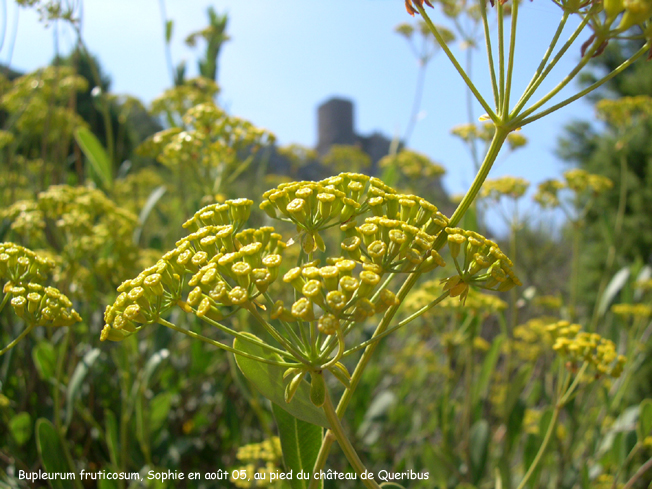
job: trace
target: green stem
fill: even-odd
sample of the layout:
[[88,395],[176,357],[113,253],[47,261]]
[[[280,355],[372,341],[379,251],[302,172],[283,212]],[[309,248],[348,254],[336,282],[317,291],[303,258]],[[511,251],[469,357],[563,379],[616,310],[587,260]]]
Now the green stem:
[[302,353],[298,350],[287,340],[270,324],[259,314],[253,305],[249,311],[252,315],[263,327],[269,334],[292,354],[298,360],[302,363],[306,363],[308,361]]
[[524,489],[527,483],[538,466],[546,450],[557,422],[561,408],[561,406],[557,405],[554,410],[549,424],[541,446],[524,477],[516,489]]
[[499,116],[504,117],[505,113],[501,111],[501,107],[504,105],[505,95],[505,70],[504,27],[503,23],[504,19],[504,9],[502,1],[498,0],[497,3],[498,27],[498,39],[499,77],[500,103],[497,109]]
[[504,120],[509,115],[509,106],[513,72],[516,42],[516,37],[518,14],[518,10],[519,2],[515,0],[512,4],[510,39],[510,43],[508,59],[507,74],[505,85],[503,104],[501,114]]
[[572,241],[572,264],[570,286],[570,297],[569,310],[570,320],[573,321],[576,317],[576,307],[579,284],[579,271],[580,249],[580,244],[582,236],[580,230],[579,223],[574,222],[572,225],[573,232]]
[[644,474],[648,470],[652,469],[652,458],[639,468],[639,469],[629,481],[623,487],[623,489],[631,489],[634,485]]
[[[348,461],[359,475],[366,474],[367,470],[349,440],[341,424],[339,416],[333,406],[328,388],[326,394],[323,409],[327,419],[331,427],[331,431],[337,440]],[[380,486],[373,480],[363,479],[363,484],[370,489],[380,489]]]
[[184,334],[194,339],[197,339],[211,345],[240,356],[263,363],[287,368],[300,366],[300,363],[290,363],[271,360],[260,357],[243,352],[189,330],[181,328],[161,318],[158,319],[158,323],[173,330]]
[[597,37],[590,49],[584,54],[584,56],[571,72],[567,75],[551,90],[539,100],[517,117],[517,120],[522,121],[541,107],[561,91],[564,87],[570,83],[581,70],[586,66],[605,39],[601,37]]
[[[253,337],[240,333],[224,325],[205,316],[201,316],[200,319],[209,324],[230,335],[243,341],[251,343],[261,347],[262,348],[270,351],[285,357],[294,358],[291,354],[286,351],[280,349],[272,346],[258,339],[254,339]],[[192,310],[196,315],[196,310]]]
[[574,33],[547,69],[546,64],[552,54],[562,32],[569,17],[569,13],[564,11],[562,18],[543,58],[536,71],[510,115],[513,117],[521,110],[537,89],[547,74],[575,40],[588,21],[581,23]]
[[462,78],[486,112],[493,121],[497,121],[497,116],[484,99],[455,57],[448,47],[438,30],[421,5],[417,4],[416,6],[423,18],[439,44]]
[[0,351],[0,356],[1,356],[14,347],[26,336],[28,335],[35,326],[35,324],[31,324],[24,329],[22,333],[4,348]]
[[585,89],[557,104],[531,117],[522,119],[519,124],[521,127],[531,123],[579,99],[598,88],[619,74],[650,50],[652,43],[648,42],[629,59],[623,63],[608,75],[594,83]]
[[370,345],[391,334],[423,314],[449,296],[450,291],[446,291],[442,295],[407,318],[398,323],[397,325],[387,330],[380,334],[374,336],[370,339],[344,352],[343,357],[348,356]]
[[499,108],[499,91],[496,79],[495,64],[493,58],[490,30],[488,22],[486,2],[480,2],[480,6],[482,18],[486,49],[491,80],[495,106]]
[[[291,341],[293,341],[293,345],[298,348],[301,348],[302,343],[300,338],[297,335],[291,326],[285,321],[279,318],[279,321],[290,336]],[[272,298],[268,292],[264,292],[264,296],[271,305],[275,304]]]

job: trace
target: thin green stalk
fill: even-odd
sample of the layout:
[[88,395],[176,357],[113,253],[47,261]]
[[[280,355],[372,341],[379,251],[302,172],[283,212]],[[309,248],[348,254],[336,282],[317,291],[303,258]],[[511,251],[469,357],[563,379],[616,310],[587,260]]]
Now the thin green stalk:
[[503,26],[504,18],[504,7],[502,1],[498,0],[497,2],[498,28],[498,40],[499,74],[499,105],[497,109],[499,116],[504,117],[505,113],[501,111],[501,107],[504,105],[505,95],[505,70],[504,25]]
[[4,348],[0,351],[0,356],[1,356],[14,347],[26,336],[28,335],[35,326],[35,324],[33,324],[28,326],[20,333],[18,337],[17,337],[10,343]]
[[159,317],[158,323],[173,330],[184,334],[194,339],[197,339],[211,345],[240,356],[263,363],[276,366],[285,367],[287,368],[300,366],[300,363],[293,363],[281,362],[267,359],[246,353],[238,350],[194,332],[179,327],[174,324]]
[[[285,321],[279,318],[279,321],[290,336],[290,340],[293,341],[293,344],[296,348],[301,349],[303,345],[301,341],[297,335],[292,327]],[[264,296],[271,305],[275,304],[268,292],[264,292]]]
[[[331,431],[337,440],[348,461],[359,475],[363,474],[367,472],[366,468],[360,459],[357,453],[348,438],[341,424],[340,419],[333,406],[328,388],[327,387],[323,409],[328,421],[331,426]],[[363,478],[362,482],[368,489],[380,489],[380,486],[373,480]]]
[[382,333],[374,336],[370,339],[344,352],[343,357],[348,356],[378,341],[394,332],[420,316],[449,296],[450,291],[446,291],[442,295],[407,318],[403,320],[393,327],[388,329]]
[[266,331],[293,355],[295,356],[295,358],[305,364],[308,360],[300,351],[293,347],[291,343],[286,339],[270,324],[259,314],[254,305],[249,311],[254,318],[261,324]]
[[576,308],[579,284],[580,252],[580,246],[582,235],[581,235],[579,223],[575,222],[572,225],[573,234],[572,239],[571,275],[570,286],[570,299],[569,308],[570,320],[572,321],[577,317]]
[[531,117],[522,119],[519,124],[521,127],[531,123],[579,99],[598,88],[619,74],[636,61],[647,52],[649,51],[652,43],[648,42],[629,59],[624,62],[609,74],[591,85],[585,89],[557,104]]
[[224,332],[241,340],[247,342],[254,344],[260,347],[285,357],[294,358],[290,353],[272,346],[260,340],[255,339],[250,336],[240,333],[224,325],[205,316],[201,316],[200,319]]
[[509,49],[507,71],[503,103],[501,114],[504,120],[508,116],[509,112],[510,95],[512,86],[512,77],[513,73],[516,44],[516,37],[518,14],[518,10],[519,2],[515,0],[512,4],[510,38],[510,44]]
[[[565,378],[562,389],[558,392],[564,392],[564,394],[559,396],[560,400],[555,405],[554,411],[541,445],[537,453],[528,470],[518,486],[517,489],[524,489],[538,466],[547,448],[551,438],[561,410],[567,401],[569,394],[573,391],[582,375],[586,369],[587,364],[586,361],[578,373],[572,385],[568,387],[570,376],[566,377],[564,374]],[[563,364],[560,363],[560,372],[564,373]]]
[[629,481],[623,487],[623,489],[631,489],[634,485],[644,474],[648,470],[652,469],[652,458],[639,468],[639,469]]
[[522,121],[546,103],[556,95],[575,78],[575,77],[589,62],[600,46],[605,40],[603,37],[597,37],[590,49],[589,48],[580,61],[571,72],[562,79],[556,86],[540,99],[521,114],[517,116],[517,120]]
[[588,22],[588,18],[580,24],[573,34],[562,48],[558,54],[553,60],[551,64],[546,69],[546,65],[555,48],[568,19],[570,14],[564,10],[561,20],[555,33],[545,53],[543,58],[536,71],[510,115],[513,117],[521,110],[540,85],[543,80],[558,61],[572,44]]
[[417,4],[416,6],[429,28],[435,37],[437,41],[452,63],[462,78],[486,112],[493,121],[497,121],[497,116],[484,99],[448,47],[438,30],[421,5]]
[[490,28],[488,22],[486,2],[480,2],[480,6],[482,18],[486,49],[491,80],[495,106],[499,108],[499,91],[496,78],[495,65],[493,58],[493,52],[491,42]]

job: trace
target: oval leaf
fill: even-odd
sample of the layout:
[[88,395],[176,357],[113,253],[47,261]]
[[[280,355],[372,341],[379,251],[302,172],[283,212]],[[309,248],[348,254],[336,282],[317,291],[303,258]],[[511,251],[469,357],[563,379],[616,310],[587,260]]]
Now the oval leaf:
[[598,310],[600,316],[604,315],[610,305],[618,293],[623,287],[627,281],[630,275],[630,271],[628,267],[624,267],[615,274],[609,283],[600,299]]
[[[311,423],[305,422],[293,416],[272,402],[273,413],[277,423],[286,471],[292,470],[295,474],[299,472],[312,473],[322,442],[322,428]],[[292,489],[307,489],[310,481],[299,479],[295,476],[290,481]]]
[[100,186],[108,190],[112,189],[113,181],[113,176],[112,165],[108,155],[100,142],[94,134],[87,127],[78,127],[74,133],[76,141],[93,168],[94,172],[98,176]]
[[641,402],[640,406],[638,428],[638,432],[639,440],[642,444],[647,437],[652,437],[652,399],[646,399]]
[[[261,363],[236,354],[236,363],[244,375],[255,387],[265,397],[294,416],[309,423],[327,428],[330,426],[322,410],[314,406],[310,399],[310,386],[306,381],[302,381],[290,403],[285,403],[285,383],[283,379],[284,368],[278,366]],[[235,338],[233,346],[236,350],[267,359],[280,360],[279,356],[252,343]],[[243,333],[259,341],[257,337],[247,333]]]
[[56,352],[52,344],[46,341],[41,341],[36,347],[32,349],[32,357],[40,378],[43,380],[48,380],[53,377],[54,377],[56,364]]
[[[42,464],[45,471],[52,475],[56,473],[60,474],[67,474],[72,472],[66,461],[61,440],[53,424],[47,419],[41,418],[36,421],[37,450]],[[59,479],[53,479],[49,481],[53,489],[68,489],[70,486],[70,482]]]
[[485,420],[479,420],[471,427],[470,438],[470,451],[471,473],[474,483],[477,484],[481,479],[484,472],[487,459],[489,441],[490,439],[490,430],[489,423]]
[[135,244],[139,244],[142,233],[143,227],[152,211],[158,202],[163,196],[166,193],[167,189],[165,185],[161,185],[152,191],[142,209],[139,215],[139,222],[133,233],[133,241]]
[[85,378],[93,364],[97,359],[100,353],[100,349],[94,348],[85,354],[81,361],[77,365],[71,377],[67,390],[66,427],[71,423],[74,409],[74,403],[79,395],[81,386]]

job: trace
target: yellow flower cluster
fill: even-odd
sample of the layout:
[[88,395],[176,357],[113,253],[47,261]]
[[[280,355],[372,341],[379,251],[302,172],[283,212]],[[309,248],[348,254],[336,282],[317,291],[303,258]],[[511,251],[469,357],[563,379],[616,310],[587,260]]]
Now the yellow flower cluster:
[[623,318],[623,319],[636,318],[636,319],[643,318],[648,318],[652,316],[652,307],[648,305],[644,304],[616,304],[612,306],[611,310],[614,314]]
[[[7,218],[11,223],[10,229],[13,233],[45,248],[50,247],[56,249],[62,258],[59,273],[70,285],[72,291],[92,290],[104,283],[113,288],[130,273],[138,259],[139,252],[132,238],[138,219],[136,215],[119,207],[99,190],[93,188],[58,185],[38,194],[36,201],[18,201],[0,213],[0,218]],[[46,223],[53,223],[46,233]]]
[[371,167],[371,159],[366,153],[356,146],[338,145],[332,145],[326,155],[321,159],[322,164],[331,169],[336,173],[348,171],[356,172],[360,172],[367,170]]
[[257,461],[272,462],[279,462],[282,453],[280,441],[279,437],[272,437],[271,439],[267,439],[259,443],[255,443],[239,447],[236,456],[237,459],[243,462],[253,462]]
[[[500,249],[496,243],[473,231],[468,231],[458,228],[445,228],[448,236],[448,246],[459,274],[448,278],[443,281],[445,291],[450,290],[450,297],[459,297],[462,304],[468,295],[469,285],[473,284],[481,288],[503,292],[521,284],[512,269],[513,263]],[[463,259],[462,264],[458,259],[461,255]]]
[[554,179],[545,181],[540,184],[533,199],[543,207],[556,207],[560,205],[559,196],[559,192],[564,189],[568,189],[579,195],[587,193],[592,196],[598,195],[613,187],[613,183],[609,178],[599,175],[589,173],[581,169],[573,169],[564,173],[564,181],[554,180]]
[[8,89],[1,92],[0,107],[16,118],[11,126],[17,131],[28,141],[36,136],[47,134],[48,142],[55,142],[72,136],[73,130],[77,127],[85,124],[82,118],[73,110],[69,106],[70,97],[87,88],[87,81],[75,73],[73,68],[68,66],[51,66],[17,78],[13,81]]
[[43,284],[54,268],[54,263],[50,260],[41,256],[26,248],[12,243],[0,243],[0,280],[4,282],[3,293],[7,295],[6,300],[10,297],[10,303],[16,314],[20,317],[29,325],[55,327],[69,326],[81,320],[80,316],[72,307],[71,301],[55,287],[45,287]]
[[151,108],[151,113],[156,116],[165,115],[169,124],[174,127],[177,123],[174,117],[180,117],[188,111],[191,107],[204,103],[212,103],[215,96],[219,91],[219,87],[213,80],[203,77],[198,77],[186,81],[182,84],[167,90],[160,96],[153,100]]
[[471,123],[466,123],[455,126],[451,129],[451,133],[466,142],[471,142],[475,140],[481,140],[487,142],[491,141],[495,130],[493,123],[486,123],[479,125]]
[[608,99],[602,99],[596,103],[596,110],[599,117],[604,120],[615,126],[626,127],[634,123],[640,118],[646,119],[652,116],[652,97],[644,95],[629,97],[621,97],[616,100]]
[[423,154],[408,150],[401,150],[398,154],[385,156],[379,162],[379,168],[386,168],[396,166],[400,173],[409,179],[417,180],[420,179],[431,179],[439,177],[445,173],[445,169],[440,165],[433,162],[430,158]]
[[255,152],[260,146],[273,143],[274,137],[271,133],[256,127],[248,121],[229,115],[212,101],[208,101],[191,107],[183,115],[181,126],[158,132],[140,145],[136,151],[141,155],[157,158],[159,162],[170,168],[201,179],[208,179],[211,185],[215,177],[209,172],[223,164],[234,166],[246,151]]
[[[231,476],[231,481],[236,487],[243,488],[274,488],[279,489],[282,485],[279,480],[270,482],[270,474],[279,472],[280,468],[282,454],[280,440],[277,436],[259,443],[250,444],[239,448],[237,452],[236,457],[239,461],[247,463],[245,466],[235,468],[236,471],[245,470],[248,477],[235,479]],[[233,476],[234,471],[230,472]]]
[[598,375],[608,375],[616,379],[621,375],[627,358],[617,354],[615,344],[610,340],[604,339],[598,334],[581,331],[581,326],[577,324],[571,324],[567,321],[560,321],[550,325],[546,329],[554,339],[553,349],[573,363],[579,363],[586,362],[596,370]]
[[[102,333],[102,340],[118,341],[148,324],[153,324],[173,306],[179,305],[188,312],[195,312],[198,316],[218,320],[223,317],[219,306],[249,307],[251,300],[264,291],[277,278],[281,259],[280,252],[286,247],[272,227],[240,230],[248,218],[253,202],[246,199],[227,200],[224,204],[213,204],[202,209],[183,225],[193,232],[176,243],[176,248],[166,253],[154,266],[147,269],[134,279],[125,281],[118,289],[120,294],[113,305],[108,307],[105,313],[105,326]],[[192,288],[186,301],[180,303],[187,274],[194,274],[186,283]]]
[[543,308],[548,309],[555,311],[560,309],[563,304],[562,300],[560,296],[546,295],[538,296],[533,299],[533,303],[538,306]]
[[508,176],[486,180],[481,189],[481,197],[497,201],[501,199],[501,197],[508,197],[513,199],[517,199],[523,196],[529,187],[529,182],[523,178]]
[[534,363],[553,342],[553,338],[547,328],[550,324],[555,322],[556,318],[546,317],[540,317],[528,320],[527,322],[514,328],[512,342],[505,348],[510,348],[521,360]]
[[[360,322],[373,315],[384,311],[397,303],[394,293],[384,288],[377,303],[372,303],[369,298],[379,284],[382,272],[376,264],[364,264],[356,279],[353,273],[357,265],[356,261],[340,258],[329,261],[333,264],[318,268],[316,262],[293,268],[284,275],[283,281],[291,285],[302,297],[295,301],[290,310],[285,308],[282,301],[277,301],[272,312],[272,319],[279,318],[289,322],[301,320],[306,321],[317,321],[319,331],[328,336],[339,332],[341,320],[350,320]],[[316,317],[315,306],[324,313],[320,317]]]

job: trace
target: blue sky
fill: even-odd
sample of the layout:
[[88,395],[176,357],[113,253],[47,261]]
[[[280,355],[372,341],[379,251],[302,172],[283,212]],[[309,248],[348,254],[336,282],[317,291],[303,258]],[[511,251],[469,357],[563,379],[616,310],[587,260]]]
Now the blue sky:
[[[190,75],[194,74],[198,52],[190,50],[182,43],[187,34],[207,25],[205,10],[210,5],[230,16],[228,31],[233,40],[225,46],[220,61],[221,101],[230,111],[276,133],[281,144],[298,143],[313,147],[316,142],[316,106],[333,95],[354,99],[356,131],[365,135],[377,130],[389,136],[404,132],[409,118],[418,66],[405,41],[392,31],[397,24],[411,20],[401,0],[224,0],[209,2],[192,0],[166,0],[168,16],[175,21],[172,51],[174,61],[188,60]],[[113,92],[133,94],[148,103],[171,84],[165,60],[162,23],[157,0],[86,0],[83,5],[83,36],[113,80]],[[464,85],[442,52],[429,66],[422,106],[423,117],[417,125],[409,145],[444,165],[448,171],[444,184],[451,193],[464,192],[475,174],[464,144],[450,135],[450,127],[468,121]],[[508,174],[524,177],[534,183],[559,175],[565,166],[552,154],[564,124],[575,118],[586,119],[594,117],[589,105],[581,101],[523,129],[530,142],[527,148],[499,159],[490,177]],[[552,2],[522,2],[517,42],[515,86],[520,90],[526,85],[543,54],[562,13]],[[12,61],[14,69],[33,70],[49,62],[54,54],[53,28],[44,28],[33,11],[21,9]],[[491,99],[483,44],[474,54],[473,77],[487,99]],[[579,59],[579,47],[573,47],[552,74],[548,88],[561,79]],[[67,53],[75,37],[63,28],[59,33],[59,51]],[[8,2],[8,40],[12,35],[15,4]],[[9,40],[0,52],[0,62],[7,62]],[[440,12],[432,11],[434,22],[446,23]],[[458,43],[451,47],[460,57],[465,56]],[[474,116],[482,115],[479,106],[474,106]],[[571,94],[575,85],[561,93]],[[579,45],[590,33],[583,33]]]

